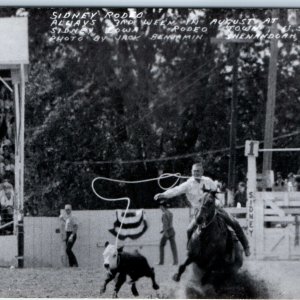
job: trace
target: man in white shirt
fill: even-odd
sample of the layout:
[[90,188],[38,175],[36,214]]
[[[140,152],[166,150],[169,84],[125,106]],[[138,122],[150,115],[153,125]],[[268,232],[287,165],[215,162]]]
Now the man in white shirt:
[[[163,193],[156,194],[153,199],[157,200],[163,198],[168,199],[184,194],[186,195],[187,199],[191,205],[194,210],[194,216],[202,204],[202,200],[204,193],[204,189],[216,191],[217,188],[214,182],[211,178],[203,176],[203,167],[202,163],[197,163],[192,165],[192,176],[186,181],[178,186],[175,187],[168,190]],[[191,236],[193,232],[197,225],[194,217],[189,225],[187,233],[188,233],[188,241]]]
[[[217,191],[217,187],[214,181],[210,177],[203,176],[203,172],[204,172],[202,163],[197,163],[192,165],[192,177],[185,182],[181,184],[162,193],[157,194],[154,196],[154,200],[162,199],[163,198],[167,199],[184,194],[185,194],[192,207],[194,208],[194,217],[190,223],[187,231],[188,241],[192,235],[197,226],[195,216],[200,207],[201,207],[205,189],[213,191]],[[220,210],[221,215],[223,215],[224,220],[229,226],[233,228],[238,238],[242,244],[244,248],[246,255],[249,256],[250,254],[249,247],[247,239],[244,234],[242,229],[236,220],[225,211],[224,210]],[[219,208],[221,203],[217,200],[216,204]]]
[[59,219],[62,223],[63,228],[64,226],[66,246],[66,251],[69,261],[69,266],[72,267],[78,267],[78,263],[76,257],[73,252],[72,248],[77,238],[77,234],[78,224],[76,220],[72,215],[72,208],[70,204],[66,204],[65,207],[65,214],[60,215]]

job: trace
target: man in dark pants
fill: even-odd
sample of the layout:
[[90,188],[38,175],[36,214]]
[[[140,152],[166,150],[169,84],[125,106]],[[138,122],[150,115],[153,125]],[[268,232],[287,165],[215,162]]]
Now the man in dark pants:
[[173,227],[173,214],[167,209],[167,205],[165,201],[160,201],[159,205],[162,211],[162,218],[163,230],[161,231],[162,235],[160,242],[160,256],[159,265],[163,265],[164,263],[164,248],[166,244],[167,240],[169,240],[170,241],[171,249],[173,257],[173,265],[177,265],[178,263],[178,259],[177,248],[175,240],[175,231]]
[[65,204],[65,214],[59,217],[63,224],[66,236],[65,235],[66,247],[66,251],[68,258],[70,267],[78,267],[78,263],[76,257],[73,252],[72,248],[77,238],[77,233],[78,225],[76,220],[72,215],[72,209],[71,205],[67,204],[66,206]]
[[218,207],[217,212],[220,216],[221,215],[226,224],[226,225],[230,227],[234,240],[239,241],[242,245],[246,256],[250,256],[250,249],[249,245],[248,240],[243,230],[237,220],[228,213],[223,209]]

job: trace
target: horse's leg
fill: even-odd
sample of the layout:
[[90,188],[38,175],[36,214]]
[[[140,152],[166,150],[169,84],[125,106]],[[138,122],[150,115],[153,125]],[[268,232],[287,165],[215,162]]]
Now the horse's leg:
[[207,284],[211,284],[215,287],[218,283],[221,274],[224,269],[224,263],[222,259],[220,259],[218,254],[215,254],[214,259],[213,257],[207,265],[206,265],[205,269],[201,282],[203,285]]
[[191,257],[188,256],[184,263],[181,265],[180,265],[177,273],[172,276],[174,277],[172,277],[174,281],[179,282],[182,274],[183,274],[187,266],[192,263],[192,261]]
[[195,219],[194,216],[188,227],[187,232],[187,249],[189,249],[189,242],[191,238],[193,233],[197,227],[197,224]]
[[239,242],[238,241],[234,241],[233,246],[233,259],[229,262],[225,261],[224,268],[224,277],[228,278],[229,277],[232,275],[236,274],[243,264],[243,251]]
[[210,283],[211,283],[212,271],[210,270],[206,270],[203,275],[202,279],[201,280],[201,284],[204,285]]

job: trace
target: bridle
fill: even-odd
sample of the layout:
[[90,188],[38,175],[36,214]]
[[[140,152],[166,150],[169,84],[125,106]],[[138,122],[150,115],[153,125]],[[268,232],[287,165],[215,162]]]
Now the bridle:
[[199,226],[201,230],[204,229],[205,229],[210,226],[215,219],[217,212],[216,213],[216,208],[215,208],[213,217],[211,219],[208,223],[200,225]]
[[202,231],[203,228],[204,229],[205,229],[211,225],[215,218],[217,213],[215,209],[215,211],[214,214],[210,221],[206,224],[204,224],[200,226]]

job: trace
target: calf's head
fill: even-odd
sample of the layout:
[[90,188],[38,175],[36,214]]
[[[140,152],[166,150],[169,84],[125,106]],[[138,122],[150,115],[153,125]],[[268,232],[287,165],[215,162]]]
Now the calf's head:
[[106,242],[105,245],[105,249],[103,253],[104,262],[104,266],[108,271],[116,269],[118,267],[119,259],[119,253],[122,252],[123,248],[124,247],[121,247],[117,249],[116,246],[109,244],[109,242]]

